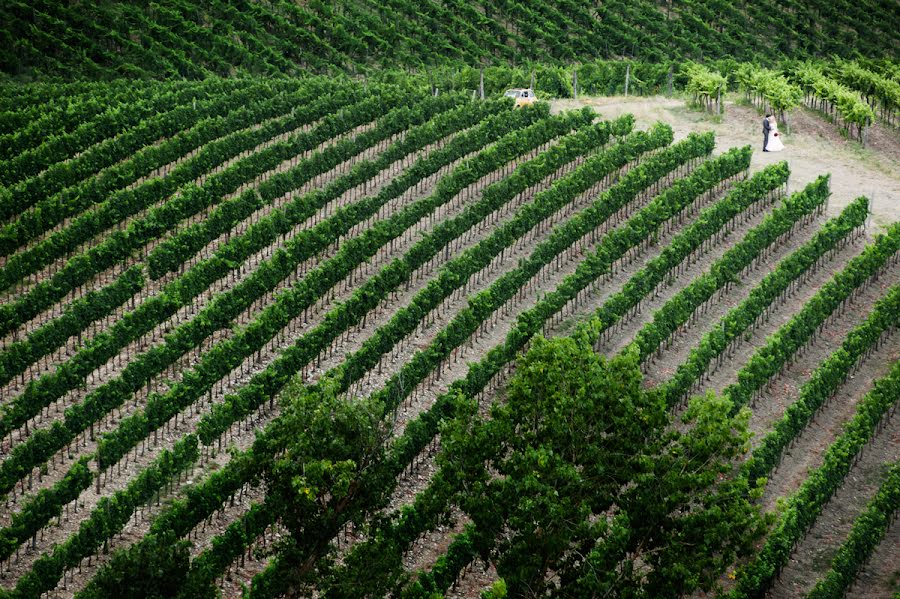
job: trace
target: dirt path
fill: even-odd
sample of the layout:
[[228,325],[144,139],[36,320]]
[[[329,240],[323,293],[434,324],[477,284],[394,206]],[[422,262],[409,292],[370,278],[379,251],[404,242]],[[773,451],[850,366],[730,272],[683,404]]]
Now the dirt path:
[[829,215],[836,214],[852,200],[861,195],[871,198],[874,223],[881,227],[900,220],[900,133],[877,125],[872,130],[870,148],[862,149],[859,144],[843,138],[837,128],[812,111],[804,108],[796,109],[792,115],[792,133],[784,135],[786,150],[779,153],[761,153],[761,117],[755,108],[727,101],[724,115],[718,123],[716,118],[688,108],[683,99],[659,97],[587,97],[576,100],[556,100],[551,103],[553,112],[585,106],[592,106],[606,119],[632,112],[639,128],[660,120],[673,127],[676,141],[692,132],[714,131],[716,138],[716,154],[734,147],[750,144],[754,149],[751,165],[751,174],[778,160],[787,160],[791,168],[790,190],[798,190],[822,174],[830,173],[833,196],[829,205]]

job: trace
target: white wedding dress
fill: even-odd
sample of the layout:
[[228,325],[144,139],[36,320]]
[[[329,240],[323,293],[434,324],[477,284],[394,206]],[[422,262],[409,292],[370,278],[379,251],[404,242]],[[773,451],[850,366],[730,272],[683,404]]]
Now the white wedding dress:
[[779,152],[783,150],[784,146],[781,140],[780,135],[776,135],[778,132],[777,124],[773,123],[770,130],[767,144],[765,149],[770,152]]

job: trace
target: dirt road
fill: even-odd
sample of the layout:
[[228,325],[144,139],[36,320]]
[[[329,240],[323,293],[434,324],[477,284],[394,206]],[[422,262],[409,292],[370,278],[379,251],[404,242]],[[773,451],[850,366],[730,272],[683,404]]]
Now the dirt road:
[[792,112],[792,132],[784,136],[786,149],[779,153],[762,153],[761,115],[751,106],[726,102],[725,113],[719,122],[713,117],[687,107],[683,99],[660,97],[587,97],[576,100],[553,100],[552,105],[553,112],[584,106],[592,106],[606,119],[629,113],[634,114],[638,128],[645,128],[654,122],[661,121],[673,126],[676,141],[695,131],[714,131],[717,142],[716,154],[730,148],[750,144],[754,149],[751,168],[754,172],[774,162],[787,159],[791,169],[790,191],[798,190],[821,174],[831,173],[831,187],[833,194],[829,204],[829,214],[836,214],[854,198],[864,194],[872,201],[873,231],[887,224],[900,220],[900,131],[885,129],[878,125],[871,130],[869,147],[862,149],[859,144],[843,138],[835,126],[809,110],[801,108]]

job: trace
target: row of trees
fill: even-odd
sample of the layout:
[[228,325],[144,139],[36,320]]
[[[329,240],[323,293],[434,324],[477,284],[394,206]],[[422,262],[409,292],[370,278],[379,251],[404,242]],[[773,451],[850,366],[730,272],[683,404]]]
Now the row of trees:
[[[149,96],[121,106],[112,106],[102,113],[82,124],[72,131],[46,137],[39,146],[27,149],[16,155],[0,161],[0,183],[21,192],[37,185],[48,193],[54,193],[63,187],[74,183],[87,174],[91,174],[124,158],[130,153],[159,139],[161,123],[172,120],[187,126],[193,124],[196,114],[190,107],[193,102],[217,96],[233,87],[229,82],[207,81],[194,86],[164,88]],[[115,137],[121,138],[113,145],[100,143]],[[3,216],[10,217],[9,206],[4,206]],[[167,116],[154,119],[161,113]]]
[[895,462],[890,468],[887,475],[875,496],[855,521],[848,537],[837,551],[825,576],[817,582],[809,595],[810,599],[839,599],[843,597],[892,524],[900,507],[900,463]]
[[[631,129],[631,119],[622,119],[614,124],[602,123],[566,138],[533,161],[526,163],[503,180],[487,187],[479,200],[470,204],[459,217],[443,222],[417,242],[401,257],[391,262],[375,275],[367,279],[347,300],[326,313],[320,325],[308,331],[278,357],[270,367],[254,376],[237,394],[226,396],[225,401],[212,407],[197,426],[201,439],[206,444],[214,442],[232,425],[253,412],[267,399],[277,394],[286,382],[315,358],[325,352],[344,331],[360,322],[389,295],[410,279],[411,274],[435,257],[446,245],[480,222],[483,218],[531,185],[551,174],[568,161],[601,145],[614,133],[621,135]],[[365,342],[360,350],[349,355],[340,370],[342,380],[349,382],[361,376],[366,370],[359,371],[360,364],[370,364],[416,327],[427,312],[444,298],[443,287],[449,285],[448,294],[461,285],[464,279],[449,277],[445,280],[439,278],[443,283],[432,283],[414,297],[409,306],[399,309],[386,327],[381,327]],[[570,128],[585,125],[592,117],[582,112],[578,117],[557,121],[543,121],[533,126],[560,133]],[[488,169],[478,168],[459,170],[460,181],[441,190],[446,194],[454,194],[473,172],[477,174]],[[489,151],[475,158],[469,166],[475,167],[476,160],[495,167],[507,158]],[[518,147],[530,147],[533,142],[527,141],[526,130],[521,133],[522,140]]]
[[[255,131],[244,130],[206,144],[196,156],[175,167],[162,179],[153,179],[134,189],[119,190],[97,209],[80,214],[72,223],[31,247],[13,255],[3,271],[3,282],[11,284],[64,256],[74,254],[78,257],[86,243],[96,239],[112,227],[126,228],[127,244],[119,244],[124,256],[132,253],[164,234],[177,223],[196,214],[187,210],[199,210],[222,200],[213,194],[227,195],[235,190],[229,187],[231,178],[246,176],[240,185],[257,178],[284,160],[309,151],[333,137],[347,133],[355,127],[375,119],[378,113],[371,107],[378,102],[372,96],[355,103],[351,93],[338,92],[311,103],[302,112],[297,110]],[[318,120],[317,126],[307,133],[299,134],[242,159],[243,154],[279,135]],[[200,189],[214,195],[202,198],[207,204],[199,203],[197,199],[188,197],[197,188],[194,184],[199,178],[203,183]],[[221,165],[229,159],[235,162],[223,170]],[[168,197],[174,198],[160,206],[160,200]],[[93,245],[102,245],[102,238]],[[62,278],[61,285],[69,282]],[[66,272],[67,263],[61,270]],[[209,174],[215,168],[216,174]]]
[[190,562],[190,568],[184,581],[178,587],[177,597],[185,599],[217,596],[216,581],[237,557],[242,557],[266,530],[274,524],[275,515],[266,503],[256,503],[236,521],[227,527],[223,533],[214,537],[210,547],[201,553]]
[[[698,386],[706,375],[719,366],[727,357],[731,357],[747,331],[755,328],[768,318],[776,303],[784,300],[797,283],[807,276],[832,252],[850,239],[854,231],[862,227],[867,217],[868,202],[861,198],[843,211],[840,216],[827,222],[811,239],[781,261],[752,289],[747,297],[721,319],[718,325],[704,335],[669,380],[664,383],[663,391],[667,397],[669,404],[674,406]],[[813,198],[813,206],[817,206],[830,193],[825,186]]]
[[870,106],[879,113],[879,117],[887,124],[896,126],[897,113],[900,109],[900,78],[892,78],[887,74],[866,67],[856,62],[846,61],[837,61],[832,69],[833,74],[840,82],[861,93]]
[[110,497],[102,497],[88,519],[82,522],[77,532],[34,562],[30,571],[19,578],[14,589],[6,595],[12,599],[35,598],[46,592],[54,589],[66,572],[80,565],[83,560],[91,557],[127,524],[139,507],[149,504],[173,477],[178,476],[193,465],[198,455],[197,437],[189,435],[177,443],[171,451],[165,450],[134,479],[125,487]]
[[728,228],[728,223],[753,209],[761,210],[766,202],[782,192],[790,173],[787,163],[781,162],[761,170],[748,179],[737,183],[731,188],[725,198],[701,212],[696,221],[679,233],[657,257],[650,260],[626,282],[621,291],[612,294],[594,313],[594,317],[600,324],[596,332],[598,339],[608,335],[628,317],[640,312],[642,305],[651,295],[655,297],[660,289],[671,277],[674,269],[679,268],[699,252],[704,251],[720,240],[722,230]]
[[894,223],[885,234],[881,235],[858,256],[851,260],[846,267],[820,288],[814,296],[785,324],[778,331],[768,338],[763,346],[756,350],[744,367],[738,372],[737,381],[723,391],[737,407],[749,403],[760,390],[792,360],[797,351],[810,342],[828,319],[833,318],[837,311],[843,312],[854,295],[890,262],[895,261],[895,256],[900,247],[900,224]]
[[[257,84],[237,85],[225,83],[218,91],[208,91],[198,86],[193,97],[187,103],[160,115],[153,115],[117,136],[107,137],[90,146],[83,152],[66,161],[52,162],[38,175],[19,182],[8,189],[8,197],[2,204],[7,218],[14,217],[31,206],[47,206],[52,198],[66,191],[66,197],[74,200],[75,204],[68,208],[70,212],[83,210],[92,205],[66,189],[75,186],[80,188],[89,183],[85,179],[99,173],[107,183],[122,179],[131,182],[141,176],[122,169],[129,164],[133,154],[138,153],[143,158],[149,147],[160,141],[160,135],[175,137],[182,128],[189,128],[199,120],[221,115],[236,107],[235,100],[255,98],[255,93],[268,86]],[[277,84],[267,88],[270,94],[283,94],[291,91],[290,86]],[[324,89],[328,82],[319,82],[319,88]],[[166,162],[154,164],[148,171],[160,166]],[[182,156],[169,154],[170,161]],[[146,166],[141,161],[136,166]],[[48,212],[47,219],[54,215]]]
[[[612,262],[623,258],[628,251],[648,238],[664,222],[690,204],[701,194],[723,178],[733,176],[747,167],[750,153],[748,149],[728,153],[701,166],[689,177],[690,181],[665,192],[628,222],[634,224],[619,236],[614,235],[622,228],[608,234],[601,242],[601,248],[590,263],[582,262],[575,274],[571,275],[558,290],[544,295],[536,307],[521,314],[504,342],[492,350],[479,362],[471,365],[465,379],[452,383],[450,392],[440,396],[432,406],[416,420],[410,423],[392,446],[391,453],[378,460],[384,464],[360,484],[358,509],[390,492],[396,483],[396,477],[434,437],[441,420],[454,413],[456,398],[462,393],[473,396],[483,390],[496,374],[507,366],[534,335],[538,333],[544,322],[591,282],[609,270]],[[290,568],[298,554],[286,553],[277,558],[272,568],[253,583],[253,593],[259,586],[281,588],[288,582],[297,580]],[[652,187],[652,178],[636,172],[651,162],[650,158],[622,177],[622,188],[617,185],[604,195],[607,203],[620,194],[623,198],[634,195],[638,189]],[[383,410],[392,408],[400,398],[394,399],[390,388],[386,387],[368,399]],[[479,326],[478,317],[486,318],[491,312],[483,313],[481,305],[471,304],[465,311],[474,315],[465,319],[473,333]],[[307,555],[310,548],[295,537],[295,548],[300,556]],[[432,347],[447,356],[454,345],[434,343]],[[325,384],[318,398],[336,390]],[[528,270],[520,268],[520,278],[529,279]],[[418,354],[426,358],[434,351],[423,351]],[[543,254],[536,250],[533,259]],[[507,286],[502,284],[497,290],[504,290]],[[410,385],[402,389],[409,393]]]
[[[146,259],[151,277],[159,278],[174,270],[207,244],[224,233],[232,231],[237,224],[277,198],[301,187],[306,183],[399,133],[412,129],[416,132],[423,131],[417,127],[433,119],[436,115],[459,106],[463,99],[457,95],[446,95],[420,100],[411,98],[377,120],[375,127],[350,138],[341,139],[337,143],[314,153],[287,172],[276,174],[256,187],[218,205],[201,221],[184,228],[152,250]],[[371,119],[372,115],[355,105],[325,118],[316,126],[316,130],[333,128],[339,123],[340,130],[331,131],[331,138],[336,138],[348,131],[347,126],[358,126],[360,116],[353,113],[362,112],[363,119]],[[387,167],[404,148],[395,145],[387,156],[383,154],[363,167],[356,167],[360,182],[367,180],[376,166]]]
[[[299,116],[295,113],[255,131],[243,131],[204,146],[203,151],[165,178],[152,180],[134,190],[125,190],[113,202],[103,204],[104,210],[88,213],[78,220],[78,226],[66,228],[24,253],[17,254],[4,269],[9,284],[70,251],[128,217],[148,208],[145,217],[133,220],[125,229],[113,232],[96,245],[68,260],[62,268],[48,279],[40,282],[15,302],[2,306],[0,330],[7,332],[32,318],[98,273],[114,265],[188,218],[221,200],[247,182],[327,140],[330,136],[297,135],[239,160],[204,181],[202,188],[191,181],[239,154],[248,151],[273,137],[319,118],[343,105],[342,101],[332,106],[319,105]],[[365,101],[369,111],[367,122],[379,115],[380,105],[374,97]],[[158,203],[169,196],[173,196],[169,201]]]
[[[105,82],[82,80],[77,82],[47,81],[37,82],[26,85],[4,85],[4,92],[0,98],[0,135],[13,136],[46,116],[45,124],[56,121],[60,129],[70,129],[78,124],[78,119],[69,119],[63,116],[69,108],[69,104],[80,105],[95,94],[98,100],[108,98],[112,100],[129,90],[144,93],[155,87],[169,85],[169,83],[147,80],[134,81],[131,86],[124,80]],[[41,140],[37,139],[32,143],[39,144]],[[52,127],[47,131],[53,131]]]
[[[67,343],[69,339],[77,335],[80,340],[82,332],[89,324],[113,313],[142,289],[145,283],[141,268],[133,267],[124,273],[112,284],[100,290],[90,292],[85,296],[71,303],[59,317],[31,333],[26,339],[7,345],[0,356],[0,385],[5,385],[32,365]],[[6,435],[5,424],[0,424],[0,436]],[[0,419],[5,423],[5,413]]]
[[700,64],[689,64],[685,68],[688,80],[685,89],[692,97],[693,102],[705,110],[718,114],[722,114],[724,96],[727,92],[728,82],[727,77]]
[[734,74],[740,89],[744,92],[747,99],[760,108],[766,111],[773,111],[779,120],[785,124],[790,132],[789,111],[799,106],[803,98],[803,94],[800,87],[792,83],[782,74],[777,71],[761,68],[751,64],[742,64],[736,69]]
[[803,63],[794,69],[792,76],[803,89],[807,104],[826,113],[839,125],[849,133],[852,133],[852,127],[856,128],[858,140],[865,146],[867,130],[874,122],[875,114],[871,106],[862,97],[860,93],[827,76],[820,65],[812,63]]
[[[110,562],[101,567],[81,592],[83,597],[104,597],[104,590],[118,588],[118,593],[122,594],[133,588],[137,581],[147,581],[149,590],[153,588],[153,582],[164,584],[172,589],[172,597],[184,586],[189,567],[189,556],[164,551],[163,545],[189,542],[177,540],[185,537],[202,522],[211,518],[216,511],[224,509],[258,474],[257,453],[252,449],[244,452],[236,452],[225,466],[208,474],[196,484],[185,488],[182,496],[174,498],[151,522],[148,533],[130,547],[115,551]],[[231,542],[224,545],[220,541],[216,544],[226,549],[231,546]],[[253,447],[262,446],[262,439],[257,439]],[[137,591],[135,596],[145,596]],[[165,581],[170,575],[173,580]]]
[[900,287],[894,285],[884,297],[877,302],[865,321],[849,332],[839,348],[820,364],[800,389],[798,397],[784,412],[781,418],[772,426],[772,430],[764,436],[745,466],[751,481],[767,475],[777,466],[784,451],[815,417],[816,413],[828,402],[861,362],[872,352],[878,349],[886,334],[893,332],[900,320]]
[[7,560],[15,551],[18,555],[18,548],[30,539],[34,539],[39,531],[45,527],[54,518],[60,517],[64,506],[73,505],[77,510],[77,505],[73,503],[84,490],[88,488],[93,480],[93,475],[88,464],[89,458],[83,457],[59,481],[50,488],[41,490],[17,512],[12,515],[9,525],[0,530],[0,561]]
[[[659,352],[661,345],[675,336],[687,323],[695,318],[698,310],[713,298],[714,294],[736,283],[747,270],[774,244],[795,228],[798,222],[816,211],[823,205],[829,194],[827,177],[821,177],[804,190],[787,199],[764,219],[762,223],[746,234],[742,240],[733,246],[705,272],[668,300],[638,332],[634,338],[642,363],[650,360],[653,355]],[[818,257],[833,247],[847,233],[841,230],[839,235],[835,234],[828,242],[817,247]]]
[[[146,97],[159,92],[166,86],[161,82],[154,82],[129,88],[119,81],[92,85],[94,93],[85,95],[74,87],[67,91],[68,99],[66,103],[59,102],[59,97],[46,88],[33,94],[30,86],[22,86],[22,92],[8,95],[0,108],[0,158],[4,162],[40,145],[45,137],[56,136],[72,131],[82,124],[111,109],[126,104],[130,96],[128,90]],[[31,111],[36,97],[43,97],[45,104],[45,112]],[[26,120],[21,116],[29,113],[32,119]]]
[[[343,243],[337,255],[307,272],[300,281],[284,291],[248,324],[230,338],[217,343],[203,354],[200,362],[166,393],[149,397],[144,410],[135,413],[121,422],[117,429],[102,436],[98,450],[98,459],[102,469],[114,464],[135,444],[189,406],[253,354],[260,350],[294,319],[316,303],[337,284],[388,243],[404,234],[411,226],[449,200],[464,187],[521,153],[542,144],[558,134],[557,130],[538,126],[528,131],[529,135],[526,141],[508,134],[544,118],[547,114],[529,110],[490,117],[476,127],[456,137],[450,144],[420,160],[378,193],[376,205],[382,205],[454,161],[496,141],[494,161],[472,165],[484,169],[479,172],[464,165],[457,169],[463,176],[441,178],[438,191],[430,196],[417,200],[392,217],[381,221],[358,236]],[[169,336],[166,352],[178,351],[180,356],[189,347],[172,342],[176,336],[184,338],[193,347],[210,334],[235,318],[261,296],[272,291],[277,283],[290,275],[301,261],[299,254],[294,248],[307,249],[311,241],[320,244],[319,251],[332,244],[357,221],[354,209],[337,213],[320,227],[307,230],[293,239],[267,263],[229,291],[216,296],[200,315]],[[220,320],[216,326],[208,327],[214,320]],[[279,258],[290,255],[290,261]],[[258,293],[245,293],[256,288]],[[153,349],[144,356],[152,356]]]
[[[173,123],[178,129],[161,142],[143,147],[121,162],[111,166],[77,184],[66,187],[55,193],[48,192],[36,197],[10,195],[8,208],[18,217],[0,230],[0,252],[7,255],[49,230],[67,218],[75,217],[87,209],[111,200],[128,205],[126,187],[168,165],[175,165],[166,176],[183,184],[200,177],[221,163],[202,160],[191,161],[191,153],[202,153],[204,147],[229,144],[226,140],[231,139],[230,147],[236,154],[251,149],[269,139],[261,135],[275,136],[303,124],[296,117],[302,118],[307,112],[306,107],[297,114],[296,107],[313,103],[315,97],[331,98],[340,91],[336,86],[330,94],[325,82],[312,80],[306,85],[299,85],[297,91],[272,89],[265,85],[250,86],[246,89],[222,94],[218,101],[199,103],[197,122],[189,127],[184,123]],[[261,124],[261,130],[251,135],[237,134],[249,124]],[[177,167],[185,162],[205,166],[206,170],[189,170]],[[314,120],[321,117],[321,113],[313,112],[310,118]],[[265,122],[280,117],[280,125]],[[162,195],[150,200],[148,206],[166,196]],[[107,84],[94,84],[98,92]],[[315,107],[320,111],[327,108],[326,104]],[[351,96],[344,94],[344,101],[349,102]],[[159,190],[173,193],[176,188]]]
[[[532,62],[555,65],[606,58],[630,57],[656,63],[675,58],[702,61],[704,57],[721,56],[772,61],[787,56],[857,56],[861,45],[867,55],[888,55],[896,35],[880,20],[869,17],[879,9],[870,1],[860,15],[849,11],[824,12],[801,6],[780,20],[773,20],[774,5],[762,10],[755,5],[736,7],[722,1],[659,6],[650,2],[631,3],[617,0],[592,9],[567,0],[545,1],[524,5],[506,0],[494,0],[477,9],[461,1],[413,3],[406,0],[364,4],[315,2],[300,6],[281,0],[262,6],[245,2],[236,3],[168,0],[151,8],[117,4],[83,10],[42,0],[36,3],[12,2],[4,15],[20,43],[0,57],[0,70],[27,76],[49,74],[71,78],[80,74],[96,78],[130,77],[203,78],[213,75],[297,75],[311,71],[368,71],[373,68],[427,68],[439,65],[516,64]],[[844,31],[859,32],[850,40],[840,34]],[[101,31],[110,32],[98,42]]]
[[[135,65],[124,65],[116,69],[101,65],[96,61],[115,56],[110,52],[97,46],[95,38],[68,26],[61,18],[38,11],[28,11],[31,7],[23,2],[11,2],[5,7],[4,17],[9,27],[25,32],[31,27],[37,29],[32,32],[32,39],[24,41],[16,46],[17,54],[37,65],[34,75],[40,78],[51,71],[59,76],[65,74],[67,70],[66,64],[55,56],[48,55],[42,59],[40,48],[56,45],[54,52],[59,53],[61,57],[77,55],[82,59],[78,63],[86,76],[93,78],[111,78],[124,73],[136,77],[147,77],[147,70]],[[5,53],[1,59],[4,64],[15,65],[13,53]],[[74,67],[68,66],[70,77]]]
[[[164,369],[215,331],[230,325],[231,321],[263,295],[272,291],[283,279],[295,273],[297,265],[333,242],[334,238],[312,238],[319,243],[311,248],[306,237],[302,236],[292,243],[305,254],[290,247],[281,249],[242,282],[225,293],[216,295],[203,311],[168,335],[164,344],[154,347],[128,364],[120,376],[90,393],[82,403],[69,409],[63,423],[55,422],[51,429],[37,431],[25,442],[15,447],[10,457],[0,468],[3,483],[0,488],[8,490],[20,476],[47,458],[91,424],[106,416],[109,412],[143,387]],[[511,114],[497,114],[465,133],[458,136],[442,150],[417,163],[417,167],[378,194],[382,204],[445,165],[500,137],[504,133],[524,126],[543,117],[538,111],[521,111]],[[151,323],[160,322],[206,288],[209,283],[183,277],[169,293],[164,292],[144,302],[138,310],[125,316],[121,325],[144,326],[144,318],[136,318],[137,313],[149,314]],[[82,379],[86,373],[79,376],[71,359],[56,370],[68,375],[45,385],[43,379],[35,382],[35,394],[41,389],[40,403],[35,400],[38,395],[28,396],[31,384],[21,398],[37,409],[62,389]],[[103,343],[112,343],[108,336],[97,336],[94,345],[103,337]]]
[[900,362],[895,362],[888,375],[874,382],[874,389],[857,403],[854,416],[843,428],[841,434],[825,451],[822,465],[811,472],[797,491],[787,499],[775,527],[769,534],[763,547],[751,561],[736,571],[736,586],[727,596],[733,598],[762,597],[780,572],[794,547],[806,534],[827,503],[840,486],[862,450],[872,438],[885,413],[892,407],[900,396]]

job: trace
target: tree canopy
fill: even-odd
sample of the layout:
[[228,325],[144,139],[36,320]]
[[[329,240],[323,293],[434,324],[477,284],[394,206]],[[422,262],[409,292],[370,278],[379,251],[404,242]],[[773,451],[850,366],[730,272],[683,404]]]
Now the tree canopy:
[[505,400],[490,407],[490,418],[481,416],[474,402],[462,402],[458,418],[443,432],[441,465],[456,480],[459,506],[474,523],[479,552],[495,564],[510,596],[615,596],[632,597],[681,595],[700,587],[708,590],[737,555],[747,552],[763,530],[763,519],[751,501],[750,489],[738,473],[735,459],[748,450],[747,411],[730,418],[728,402],[711,394],[695,398],[681,419],[674,420],[659,392],[644,389],[635,350],[608,360],[596,354],[584,334],[574,337],[536,338],[527,354],[519,360]]

